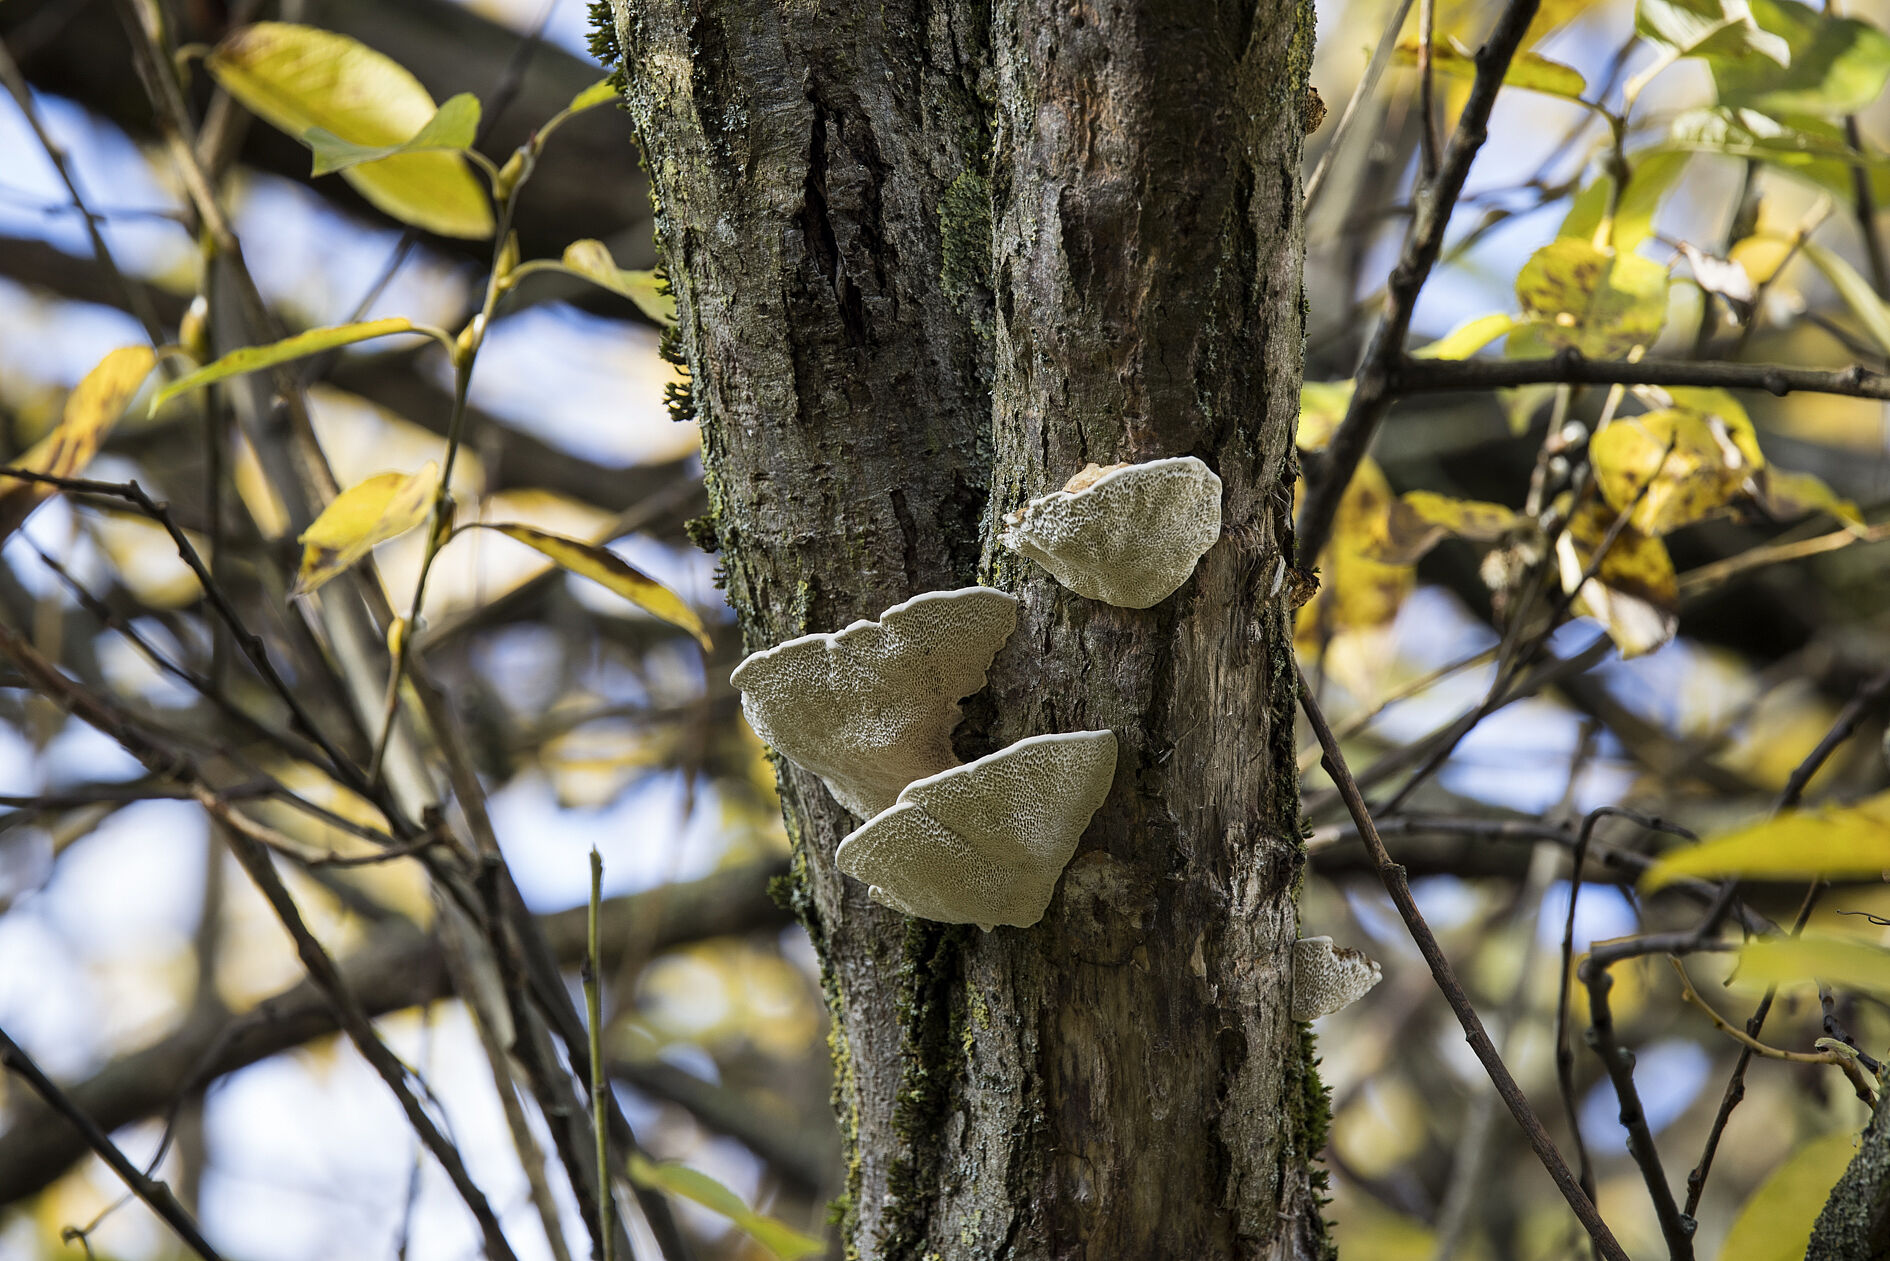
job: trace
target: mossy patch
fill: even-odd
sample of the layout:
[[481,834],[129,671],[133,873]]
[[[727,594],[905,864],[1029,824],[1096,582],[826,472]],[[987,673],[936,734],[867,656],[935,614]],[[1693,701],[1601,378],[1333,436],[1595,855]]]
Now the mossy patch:
[[947,1116],[958,1067],[967,1012],[960,976],[962,947],[969,929],[914,919],[908,923],[899,972],[898,1013],[903,1032],[900,1084],[894,1107],[893,1128],[899,1150],[888,1168],[887,1191],[891,1201],[885,1212],[878,1253],[889,1260],[918,1257],[929,1230],[932,1205],[936,1197],[941,1151],[940,1131]]

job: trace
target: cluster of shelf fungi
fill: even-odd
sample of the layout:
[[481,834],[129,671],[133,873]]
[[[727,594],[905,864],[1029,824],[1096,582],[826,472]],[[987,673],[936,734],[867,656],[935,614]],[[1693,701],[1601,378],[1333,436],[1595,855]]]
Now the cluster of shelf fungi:
[[[833,858],[842,873],[866,883],[873,900],[909,915],[946,923],[1027,928],[1040,922],[1089,822],[1109,794],[1117,758],[1117,736],[1107,729],[1031,735],[970,763],[960,763],[951,746],[962,700],[984,688],[989,667],[1017,626],[1017,597],[992,587],[974,586],[921,594],[835,632],[805,635],[748,656],[731,674],[750,725],[779,754],[819,777],[838,803],[864,822],[841,841]],[[1091,464],[1059,489],[1005,516],[1000,544],[1042,566],[1072,593],[1120,607],[1147,609],[1178,591],[1221,534],[1221,481],[1202,461],[1188,456],[1104,468]],[[1377,963],[1322,936],[1294,943],[1292,1018],[1307,1021],[1351,1003],[1380,979]]]

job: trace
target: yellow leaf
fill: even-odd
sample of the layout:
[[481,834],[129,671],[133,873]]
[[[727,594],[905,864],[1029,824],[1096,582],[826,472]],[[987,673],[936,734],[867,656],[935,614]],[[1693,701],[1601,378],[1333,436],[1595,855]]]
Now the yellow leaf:
[[[136,345],[113,350],[78,383],[65,402],[62,417],[54,429],[11,463],[14,468],[59,477],[76,477],[88,464],[156,363],[152,349]],[[16,530],[37,507],[57,491],[50,485],[0,476],[0,541]]]
[[[216,82],[255,114],[299,141],[314,127],[354,145],[376,147],[402,145],[424,129],[436,112],[431,96],[413,75],[393,60],[346,36],[291,23],[261,22],[232,31],[204,61]],[[403,153],[349,168],[341,174],[372,205],[401,221],[444,236],[479,239],[490,236],[495,226],[488,198],[460,155],[452,152]]]
[[1631,509],[1630,525],[1642,534],[1658,536],[1699,520],[1728,503],[1737,493],[1751,470],[1743,452],[1734,444],[1722,423],[1716,433],[1713,420],[1698,413],[1675,408],[1617,420],[1595,435],[1590,444],[1591,460],[1602,495],[1617,512]]
[[1729,253],[1729,259],[1743,267],[1755,285],[1769,284],[1782,265],[1796,253],[1796,244],[1790,236],[1760,234],[1746,237],[1735,243]]
[[401,317],[390,318],[314,329],[266,345],[246,347],[229,353],[209,364],[166,385],[155,394],[150,410],[154,414],[170,399],[188,391],[225,379],[361,341],[392,334],[417,331],[412,321]]
[[1295,444],[1302,450],[1318,450],[1326,445],[1347,411],[1355,389],[1355,381],[1349,379],[1338,382],[1306,382],[1302,384],[1300,412]]
[[619,269],[606,246],[601,241],[587,239],[574,242],[563,251],[562,266],[568,271],[632,300],[645,315],[666,327],[673,327],[677,321],[676,301],[672,295],[664,294],[653,271]]
[[1890,792],[1845,807],[1828,806],[1783,812],[1768,821],[1718,836],[1694,846],[1670,850],[1642,877],[1642,887],[1650,892],[1683,877],[1805,879],[1817,878],[1876,877],[1890,869]]
[[1865,522],[1856,504],[1840,497],[1824,482],[1812,474],[1779,469],[1775,466],[1766,466],[1758,480],[1758,499],[1767,512],[1781,521],[1789,521],[1815,511],[1824,511],[1858,534],[1865,531]]
[[575,96],[566,108],[566,112],[573,114],[582,112],[616,99],[617,95],[616,87],[610,78],[605,78],[592,85]]
[[439,487],[439,467],[431,461],[416,474],[386,473],[368,478],[338,495],[298,539],[305,546],[293,595],[304,595],[312,592],[365,557],[375,545],[404,533],[428,519]]
[[1813,981],[1890,997],[1890,949],[1856,939],[1816,936],[1770,937],[1752,940],[1739,950],[1737,977],[1756,985],[1780,985],[1807,984]]
[[1635,253],[1599,248],[1589,240],[1561,238],[1536,251],[1518,274],[1516,292],[1530,323],[1511,334],[1506,349],[1511,358],[1541,357],[1568,346],[1591,358],[1618,358],[1636,346],[1651,346],[1665,324],[1669,278],[1666,268]]
[[698,614],[681,598],[604,547],[514,523],[470,523],[465,529],[481,528],[497,531],[532,547],[568,571],[592,579],[660,619],[689,632],[707,652],[712,645]]
[[1321,581],[1317,595],[1297,613],[1297,637],[1302,647],[1311,648],[1329,634],[1389,624],[1416,583],[1412,565],[1378,560],[1379,554],[1390,551],[1389,526],[1394,497],[1380,466],[1368,458],[1362,460],[1337,509],[1330,541],[1320,557]]
[[[1621,529],[1591,578],[1582,584],[1571,608],[1604,624],[1625,659],[1648,652],[1671,640],[1677,627],[1677,582],[1671,558],[1661,540],[1642,534],[1629,525]],[[1574,516],[1556,542],[1557,559],[1564,591],[1574,591],[1619,515],[1605,504],[1590,502]]]
[[1504,313],[1494,313],[1467,321],[1442,338],[1410,352],[1411,357],[1421,359],[1459,360],[1468,358],[1498,338],[1508,334],[1516,327],[1517,321],[1514,316]]
[[1818,1214],[1855,1153],[1857,1145],[1855,1135],[1841,1132],[1821,1136],[1802,1145],[1753,1192],[1738,1213],[1719,1253],[1720,1261],[1800,1261],[1805,1255]]
[[1691,410],[1719,420],[1751,469],[1762,468],[1766,462],[1757,440],[1757,431],[1743,405],[1728,390],[1705,387],[1646,387],[1641,393],[1659,399],[1651,406],[1658,407],[1672,406]]
[[752,1210],[731,1190],[706,1175],[675,1162],[653,1163],[634,1151],[629,1158],[629,1176],[636,1184],[683,1197],[727,1218],[781,1261],[792,1261],[826,1251],[824,1242],[795,1230],[784,1223]]
[[344,139],[320,127],[311,127],[302,137],[314,154],[312,176],[318,176],[381,160],[400,153],[436,151],[463,151],[473,146],[481,116],[480,102],[470,93],[460,93],[441,105],[430,120],[406,142],[386,145],[361,145]]
[[[1514,56],[1504,76],[1505,85],[1579,101],[1587,87],[1582,75],[1572,67],[1532,52],[1522,51]],[[1478,70],[1475,52],[1451,37],[1432,41],[1431,64],[1437,73],[1464,80],[1474,80]],[[1401,65],[1416,66],[1420,45],[1415,37],[1400,42],[1396,50],[1396,57]]]
[[1497,541],[1516,526],[1518,519],[1514,511],[1500,504],[1456,499],[1426,491],[1409,491],[1391,505],[1384,539],[1369,549],[1372,558],[1390,564],[1414,564],[1447,534],[1483,543]]

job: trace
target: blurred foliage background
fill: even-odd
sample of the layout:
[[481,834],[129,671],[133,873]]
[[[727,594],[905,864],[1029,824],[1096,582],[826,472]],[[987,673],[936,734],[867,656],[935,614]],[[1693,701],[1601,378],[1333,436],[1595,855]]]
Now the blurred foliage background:
[[[1476,1004],[1564,1150],[1575,1148],[1557,1100],[1557,1041],[1602,1211],[1634,1256],[1664,1247],[1577,993],[1558,1037],[1570,968],[1596,941],[1694,926],[1703,886],[1636,887],[1654,854],[1765,821],[1834,725],[1849,735],[1796,793],[1865,810],[1810,825],[1860,835],[1849,863],[1815,869],[1780,835],[1684,877],[1742,875],[1740,912],[1790,924],[1812,873],[1834,877],[1807,929],[1882,946],[1889,824],[1877,814],[1890,654],[1885,403],[1854,393],[1673,395],[1538,383],[1491,391],[1470,380],[1400,400],[1340,511],[1298,631],[1302,660]],[[605,860],[604,1058],[645,1149],[702,1171],[790,1226],[820,1234],[840,1178],[817,964],[803,933],[765,891],[788,855],[768,762],[725,681],[741,650],[688,524],[705,510],[694,431],[658,319],[611,289],[546,271],[508,291],[485,329],[449,487],[461,521],[512,521],[603,545],[683,598],[707,625],[713,648],[494,532],[472,531],[441,554],[415,628],[431,680],[462,721],[504,858],[560,961],[576,974],[593,844]],[[1465,367],[1577,345],[1592,359],[1655,356],[1882,371],[1890,346],[1879,206],[1890,189],[1882,7],[1818,12],[1778,0],[1725,10],[1705,52],[1653,38],[1669,5],[1547,0],[1414,312],[1411,344]],[[191,1205],[226,1255],[261,1258],[473,1255],[478,1234],[357,1051],[317,1017],[292,946],[192,802],[11,675],[0,688],[0,1024]],[[258,793],[253,813],[301,849],[284,878],[397,1051],[417,1072],[524,1255],[551,1255],[477,1031],[448,990],[435,906],[416,861],[349,866],[373,807],[307,766],[232,738],[216,701],[157,667],[132,637],[267,711],[162,526],[108,496],[52,500],[0,550],[0,621],[145,726],[260,783],[280,783],[328,816]],[[177,162],[140,83],[119,13],[103,0],[5,0],[0,21],[15,104],[0,107],[0,453],[16,457],[55,428],[71,389],[114,346],[174,338],[214,279]],[[1332,1107],[1329,1213],[1343,1252],[1368,1258],[1572,1258],[1587,1246],[1499,1107],[1366,863],[1306,737],[1304,924],[1385,962],[1380,988],[1317,1026]],[[1396,260],[1432,127],[1447,132],[1468,86],[1462,71],[1498,6],[1436,5],[1428,125],[1417,38],[1423,7],[1360,0],[1320,6],[1313,82],[1330,113],[1311,137],[1304,461],[1317,474]],[[215,175],[261,297],[289,331],[393,315],[457,330],[485,299],[493,244],[402,223],[337,176],[310,177],[309,150],[215,92],[197,51],[189,62],[201,165]],[[177,46],[213,45],[244,20],[279,18],[349,35],[409,68],[436,101],[471,91],[486,105],[478,149],[497,164],[600,77],[580,3],[185,2],[166,7]],[[1755,1060],[1699,1201],[1698,1255],[1792,1255],[1870,1111],[1832,1064]],[[220,539],[218,577],[286,661],[316,652],[286,604],[300,551],[246,427],[214,465],[192,409],[131,407],[86,475],[148,488],[192,540]],[[425,338],[358,344],[299,364],[311,429],[340,487],[441,459],[455,402],[450,354]],[[179,1244],[9,1078],[0,1143],[0,1256],[175,1256]],[[1700,1159],[1740,1052],[1653,953],[1615,966],[1612,1012],[1673,1185]],[[606,105],[577,115],[546,143],[512,220],[527,261],[596,239],[624,269],[654,267],[648,194],[625,115]],[[1828,1035],[1881,1054],[1890,1038],[1880,979],[1781,987],[1763,1039],[1803,1054]],[[1688,964],[1697,990],[1735,1025],[1765,991],[1716,954]],[[374,552],[387,600],[402,609],[431,546],[412,529]],[[707,1258],[771,1255],[724,1216],[684,1204],[682,1222]],[[1650,260],[1638,289],[1625,262],[1600,281],[1543,248],[1561,240],[1576,254]],[[58,151],[128,285],[103,262],[37,129]],[[291,680],[319,716],[347,706],[313,666]],[[1590,433],[1660,413],[1631,450],[1587,446]],[[1574,510],[1589,478],[1631,525]],[[562,1184],[552,1187],[573,1249],[587,1240]],[[1591,821],[1579,901],[1568,860]]]

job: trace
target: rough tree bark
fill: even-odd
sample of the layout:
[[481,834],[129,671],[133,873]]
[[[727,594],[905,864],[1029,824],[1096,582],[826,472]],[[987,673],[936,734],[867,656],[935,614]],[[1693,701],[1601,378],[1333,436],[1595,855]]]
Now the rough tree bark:
[[[836,842],[857,824],[810,774],[779,764],[786,814],[797,852],[794,898],[821,954],[835,1030],[836,1104],[851,1157],[843,1220],[850,1251],[865,1257],[1310,1257],[1326,1251],[1311,1162],[1323,1140],[1324,1097],[1287,1004],[1299,869],[1289,630],[1276,582],[1289,524],[1303,323],[1298,168],[1312,11],[1293,0],[888,0],[611,0],[632,114],[643,142],[704,438],[713,536],[749,648],[872,615],[918,592],[986,581],[1022,597],[1021,623],[960,730],[961,754],[974,757],[1032,733],[1110,727],[1121,741],[1116,781],[1041,925],[989,933],[910,920],[876,906],[832,865]],[[1175,598],[1143,612],[1090,603],[994,546],[1000,516],[1083,465],[1197,454],[1224,479],[1226,534]]]

